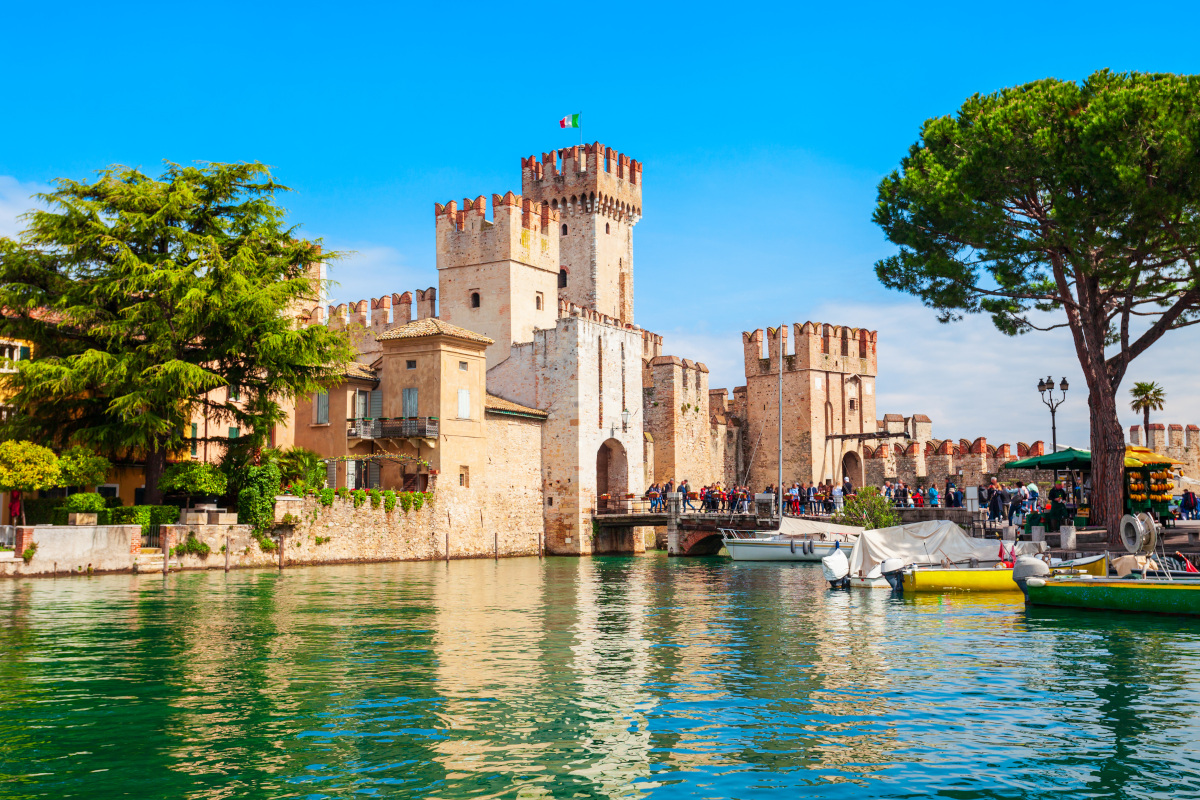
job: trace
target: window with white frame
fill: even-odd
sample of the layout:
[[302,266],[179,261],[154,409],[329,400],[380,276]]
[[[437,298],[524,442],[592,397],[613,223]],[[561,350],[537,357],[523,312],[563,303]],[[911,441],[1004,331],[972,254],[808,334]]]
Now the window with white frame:
[[471,398],[469,389],[458,389],[458,419],[471,419]]

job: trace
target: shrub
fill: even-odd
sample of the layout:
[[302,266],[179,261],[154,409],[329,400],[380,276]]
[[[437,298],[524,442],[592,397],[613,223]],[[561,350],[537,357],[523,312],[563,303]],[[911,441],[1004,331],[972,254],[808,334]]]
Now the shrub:
[[161,506],[142,505],[138,506],[119,507],[108,509],[108,524],[116,525],[125,524],[140,524],[143,536],[147,536],[152,525],[173,524],[178,521],[180,510],[179,506]]
[[112,464],[105,458],[96,454],[84,447],[73,447],[63,452],[59,459],[63,485],[81,487],[98,485],[104,483],[112,468]]
[[843,510],[832,518],[832,523],[859,526],[869,530],[895,526],[900,524],[900,520],[887,498],[883,497],[878,487],[862,487],[857,494],[846,498]]
[[315,545],[322,545],[330,541],[332,537],[330,536],[315,536]]
[[67,497],[63,503],[63,507],[67,513],[100,513],[106,511],[105,499],[97,493],[77,493]]
[[371,507],[375,509],[379,508],[382,500],[382,492],[377,488],[372,488],[368,493],[371,503]]
[[273,463],[262,466],[252,466],[244,468],[240,482],[242,487],[238,494],[238,505],[239,521],[252,526],[256,532],[262,533],[273,523],[274,513],[274,499],[280,489],[280,478],[278,469]]
[[322,489],[318,493],[318,499],[322,506],[327,506],[327,507],[332,505],[335,495],[335,489],[327,487]]
[[33,542],[22,552],[22,557],[26,564],[30,562],[34,556],[37,550],[37,543]]
[[393,511],[396,505],[397,499],[396,493],[392,490],[388,490],[383,493],[384,510],[389,513]]
[[175,494],[182,494],[190,498],[194,496],[221,496],[227,491],[228,478],[215,465],[197,461],[186,461],[169,465],[164,471],[159,483],[160,490]]
[[171,548],[171,555],[184,554],[193,554],[205,557],[211,553],[211,547],[206,543],[199,540],[193,535],[189,534],[188,538],[182,543]]
[[335,491],[338,497],[344,500],[348,498],[350,490],[346,487],[340,487]]
[[353,500],[354,507],[357,508],[361,507],[367,498],[366,492],[360,488],[351,492]]
[[284,514],[280,521],[280,525],[291,526],[299,524],[301,518],[289,512]]
[[63,498],[21,498],[22,509],[28,525],[52,524],[55,514],[55,509],[61,507],[64,500]]
[[293,447],[280,453],[277,460],[283,483],[294,484],[300,482],[317,487],[323,486],[325,479],[326,465],[320,454],[302,447]]
[[412,493],[408,492],[401,492],[398,496],[401,507],[404,513],[408,513],[412,506]]
[[419,512],[430,496],[429,493],[417,492],[413,493],[413,509]]

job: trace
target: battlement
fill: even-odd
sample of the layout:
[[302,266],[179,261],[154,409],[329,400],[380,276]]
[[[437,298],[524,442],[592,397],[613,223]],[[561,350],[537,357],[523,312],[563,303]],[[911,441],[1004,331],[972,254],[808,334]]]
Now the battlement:
[[503,195],[492,194],[492,220],[487,220],[487,200],[482,194],[474,200],[464,199],[461,209],[455,200],[445,204],[435,203],[435,214],[437,238],[437,268],[441,269],[510,260],[517,261],[558,273],[559,266],[559,240],[556,225],[560,217],[559,212],[548,204],[508,192]]
[[[873,376],[877,373],[876,348],[878,335],[876,331],[809,321],[793,324],[794,348],[788,352],[788,326],[767,329],[765,338],[762,329],[743,333],[745,372],[747,377],[776,371],[782,353],[785,372],[809,369]],[[764,353],[764,339],[767,347]]]
[[615,150],[597,142],[541,154],[540,161],[534,155],[521,159],[523,194],[554,206],[566,213],[602,213],[636,222],[641,215],[642,164]]
[[579,306],[569,301],[558,299],[558,315],[559,319],[571,317],[578,318],[615,328],[637,332],[641,335],[643,342],[643,359],[652,359],[661,355],[663,337],[635,325],[601,313],[593,309]]
[[[377,334],[412,322],[413,293],[405,292],[365,299],[351,303],[330,304],[327,308],[316,306],[300,315],[301,325],[327,325],[334,329],[345,329],[351,326],[362,326]],[[418,320],[436,316],[436,288],[430,288],[416,291]]]

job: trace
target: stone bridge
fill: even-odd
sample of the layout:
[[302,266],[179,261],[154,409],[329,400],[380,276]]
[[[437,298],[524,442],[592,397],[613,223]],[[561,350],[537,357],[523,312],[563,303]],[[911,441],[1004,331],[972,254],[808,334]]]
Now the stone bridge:
[[[668,495],[667,508],[660,511],[650,511],[632,508],[598,509],[593,517],[604,539],[618,541],[631,538],[633,527],[667,527],[666,548],[670,556],[699,556],[716,554],[722,548],[722,536],[719,529],[756,530],[774,527],[776,522],[760,519],[754,514],[705,513],[681,514],[681,495],[673,493]],[[624,535],[626,531],[630,532],[629,538]]]

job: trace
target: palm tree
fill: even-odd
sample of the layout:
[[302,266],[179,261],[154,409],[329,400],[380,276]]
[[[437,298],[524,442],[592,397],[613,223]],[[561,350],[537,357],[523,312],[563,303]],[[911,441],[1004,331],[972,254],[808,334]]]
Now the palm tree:
[[1150,410],[1160,411],[1164,408],[1165,400],[1165,390],[1155,382],[1136,382],[1130,391],[1132,397],[1131,408],[1134,412],[1141,411],[1144,415],[1144,429],[1148,443]]

